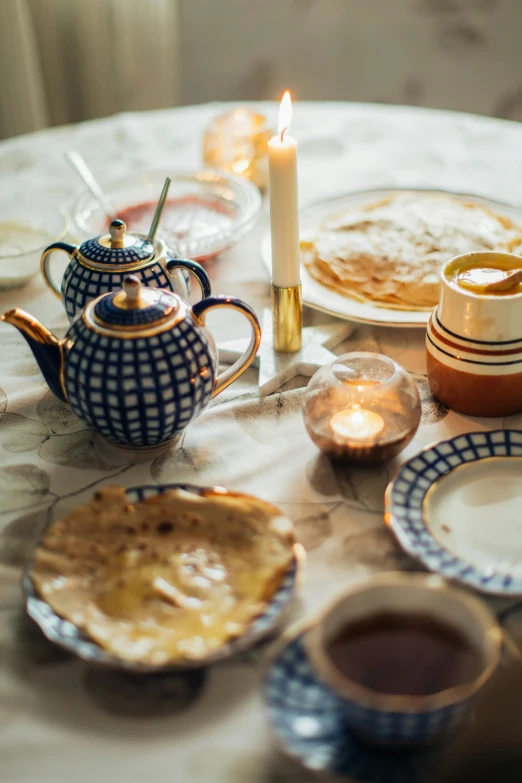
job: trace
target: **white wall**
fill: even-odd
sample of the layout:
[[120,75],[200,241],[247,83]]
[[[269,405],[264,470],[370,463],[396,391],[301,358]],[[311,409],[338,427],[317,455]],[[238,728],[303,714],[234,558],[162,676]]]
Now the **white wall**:
[[49,124],[61,124],[123,111],[171,106],[174,102],[197,103],[213,100],[275,99],[288,86],[296,98],[392,102],[456,109],[522,120],[522,0],[0,0],[0,138],[30,131]]
[[211,100],[276,98],[285,87],[290,87],[298,99],[332,99],[406,103],[461,110],[522,119],[522,0],[181,0],[181,94],[183,103],[195,103]]

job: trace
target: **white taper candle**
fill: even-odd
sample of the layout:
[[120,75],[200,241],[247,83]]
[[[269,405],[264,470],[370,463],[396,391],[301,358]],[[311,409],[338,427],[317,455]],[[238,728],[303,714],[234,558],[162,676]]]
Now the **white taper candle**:
[[287,134],[291,118],[292,110],[290,94],[286,92],[281,102],[279,121],[279,133],[270,140],[268,146],[270,199],[270,214],[272,257],[272,283],[276,286],[284,288],[294,287],[300,285],[300,262],[298,212],[297,157],[297,142]]

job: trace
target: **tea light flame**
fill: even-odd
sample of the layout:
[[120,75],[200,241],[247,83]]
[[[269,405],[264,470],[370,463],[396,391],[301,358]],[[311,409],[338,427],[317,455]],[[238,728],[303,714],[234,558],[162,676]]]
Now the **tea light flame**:
[[384,419],[377,413],[354,406],[354,407],[340,411],[331,418],[330,425],[335,435],[345,439],[354,439],[361,440],[370,439],[378,435],[384,429]]
[[290,92],[286,91],[283,96],[281,102],[279,112],[278,132],[280,137],[281,142],[283,142],[285,133],[288,131],[291,122],[293,111]]
[[235,173],[241,174],[245,172],[248,168],[250,164],[250,161],[244,158],[243,158],[233,163],[232,168]]

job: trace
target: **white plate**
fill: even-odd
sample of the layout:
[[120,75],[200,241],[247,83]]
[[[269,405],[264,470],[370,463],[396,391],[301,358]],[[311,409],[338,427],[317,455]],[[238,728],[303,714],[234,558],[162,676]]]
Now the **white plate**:
[[499,595],[522,595],[522,431],[498,431],[469,433],[437,444],[424,450],[404,464],[387,488],[385,504],[386,521],[404,549],[431,570],[481,591]]
[[465,559],[484,572],[495,562],[497,570],[510,571],[517,579],[522,579],[522,517],[521,513],[522,489],[522,457],[514,458],[493,457],[489,460],[480,460],[474,463],[467,463],[445,475],[435,484],[426,502],[425,511],[427,528],[438,542],[457,558]]
[[[312,308],[344,319],[379,325],[388,325],[406,327],[425,327],[430,315],[429,311],[408,311],[396,310],[350,299],[324,286],[312,277],[303,266],[301,270],[303,303]],[[310,205],[301,212],[299,218],[301,235],[305,236],[311,233],[331,215],[351,207],[357,209],[367,204],[400,192],[416,193],[432,195],[447,195],[488,208],[522,225],[522,210],[515,207],[475,195],[428,189],[412,189],[386,188],[351,193]],[[269,273],[272,265],[270,238],[269,233],[262,242],[262,260]]]

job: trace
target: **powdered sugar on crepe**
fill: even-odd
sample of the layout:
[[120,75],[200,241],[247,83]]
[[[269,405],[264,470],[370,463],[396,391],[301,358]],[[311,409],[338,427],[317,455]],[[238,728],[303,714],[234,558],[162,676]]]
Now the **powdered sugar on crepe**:
[[399,309],[431,309],[438,301],[440,267],[453,256],[476,250],[505,250],[522,236],[522,229],[516,227],[507,219],[481,206],[448,196],[417,193],[399,193],[389,198],[333,216],[324,222],[314,239],[302,243],[303,262],[312,276],[323,284],[353,298]]

